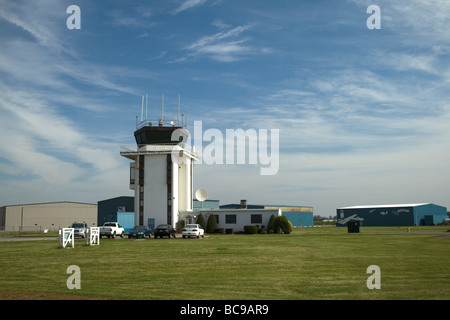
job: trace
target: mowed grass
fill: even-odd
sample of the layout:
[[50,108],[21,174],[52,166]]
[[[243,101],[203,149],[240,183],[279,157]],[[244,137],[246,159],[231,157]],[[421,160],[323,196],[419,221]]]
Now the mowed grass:
[[[364,228],[360,234],[348,234],[346,228],[324,227],[296,229],[291,235],[210,235],[203,239],[101,239],[100,246],[86,247],[84,240],[76,240],[76,248],[58,248],[58,240],[7,242],[0,242],[0,298],[7,299],[186,299],[228,300],[307,299],[450,299],[450,233],[445,232],[449,227],[411,228],[411,232],[406,232],[406,228]],[[66,272],[69,265],[77,265],[81,271],[81,289],[68,290],[66,283],[69,276]],[[381,271],[381,289],[368,290],[366,283],[369,276],[366,271],[370,265],[378,265]]]

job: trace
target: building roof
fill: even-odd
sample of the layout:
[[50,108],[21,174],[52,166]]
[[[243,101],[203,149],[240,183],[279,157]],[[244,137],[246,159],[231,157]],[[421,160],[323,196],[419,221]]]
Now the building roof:
[[[269,207],[276,207],[283,208],[281,207],[304,208],[314,208],[311,206],[303,206],[289,205],[285,205],[259,204],[247,204],[247,207],[251,206],[262,207],[266,208]],[[225,207],[223,208],[230,207],[239,207],[242,205],[239,203],[231,203],[233,204],[220,205],[220,207]]]
[[415,207],[417,206],[428,205],[432,203],[417,203],[415,204],[398,204],[378,205],[367,205],[357,206],[341,207],[337,209],[353,209],[372,208],[390,208],[409,207]]
[[40,205],[57,204],[66,203],[75,204],[90,205],[97,206],[97,204],[92,203],[88,203],[69,201],[54,201],[56,202],[51,202],[33,203],[18,204],[10,205],[6,205],[2,207],[24,206],[33,206]]

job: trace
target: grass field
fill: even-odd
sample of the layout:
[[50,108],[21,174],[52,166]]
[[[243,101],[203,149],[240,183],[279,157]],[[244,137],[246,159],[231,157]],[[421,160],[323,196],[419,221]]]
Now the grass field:
[[[299,228],[289,235],[210,235],[203,239],[101,239],[100,246],[86,247],[84,240],[76,240],[76,248],[59,249],[57,240],[33,241],[0,241],[0,299],[193,299],[224,300],[311,299],[450,299],[450,232],[446,232],[449,227],[412,227],[408,233],[406,227],[394,227],[386,228],[364,227],[360,234],[348,234],[346,227]],[[65,273],[69,265],[77,265],[81,272],[81,289],[69,290],[65,284],[70,274]],[[368,290],[366,281],[370,275],[365,272],[370,265],[379,265],[381,273],[381,289]]]

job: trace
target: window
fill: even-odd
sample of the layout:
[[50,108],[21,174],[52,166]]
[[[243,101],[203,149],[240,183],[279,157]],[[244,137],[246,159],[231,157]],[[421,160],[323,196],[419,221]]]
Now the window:
[[251,223],[258,224],[262,224],[262,214],[252,214],[251,217]]
[[236,224],[236,215],[226,215],[225,218],[226,221],[224,222],[227,224]]
[[135,167],[130,167],[130,183],[131,185],[135,184]]
[[215,215],[216,221],[218,224],[219,222],[219,215]]

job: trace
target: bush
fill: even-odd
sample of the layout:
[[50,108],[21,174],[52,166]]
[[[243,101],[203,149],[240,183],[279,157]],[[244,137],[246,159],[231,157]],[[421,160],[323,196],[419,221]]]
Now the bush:
[[214,233],[217,228],[217,222],[216,218],[214,214],[210,214],[208,218],[206,232],[209,233]]
[[290,234],[293,230],[292,223],[288,220],[286,216],[279,216],[275,219],[274,226],[274,230],[277,234],[278,233],[282,232],[286,234]]
[[276,219],[274,215],[272,214],[269,221],[267,228],[268,233],[274,233],[275,228],[274,227],[275,219]]
[[226,234],[232,234],[233,232],[233,228],[226,228],[225,231]]
[[216,228],[214,231],[214,233],[219,234],[223,234],[224,233],[224,229],[222,228]]
[[248,225],[244,226],[244,233],[247,234],[257,234],[258,230],[258,226],[254,225]]
[[200,214],[197,218],[196,224],[198,224],[202,227],[201,228],[205,230],[205,221],[204,217],[202,213],[200,213]]
[[181,233],[185,225],[185,221],[183,220],[179,220],[176,224],[176,231],[177,233]]

